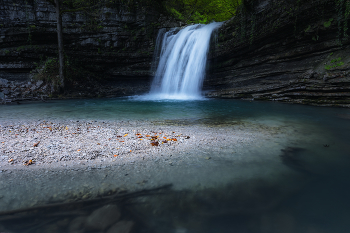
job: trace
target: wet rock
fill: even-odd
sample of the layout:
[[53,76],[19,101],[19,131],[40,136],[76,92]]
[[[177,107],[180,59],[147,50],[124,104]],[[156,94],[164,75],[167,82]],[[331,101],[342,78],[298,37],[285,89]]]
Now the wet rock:
[[40,232],[44,232],[57,233],[61,232],[61,230],[59,226],[55,224],[51,224],[51,225],[44,226],[41,230],[40,228]]
[[57,221],[56,225],[60,227],[64,228],[68,226],[69,222],[70,219],[67,218],[62,220]]
[[80,233],[84,232],[84,228],[86,220],[86,217],[78,217],[73,220],[72,221],[69,225],[68,230],[69,233]]
[[0,86],[2,86],[7,85],[8,81],[8,80],[0,78]]
[[120,221],[112,226],[107,232],[108,233],[131,233],[134,227],[135,223],[131,221]]
[[4,226],[0,224],[0,232],[8,232],[10,231],[7,231],[5,227]]
[[111,226],[111,225],[119,220],[121,215],[119,207],[116,205],[106,205],[96,210],[86,219],[86,223],[85,225],[87,229],[92,230],[104,230]]
[[9,90],[5,89],[1,92],[5,95],[8,95],[10,93]]
[[296,232],[295,220],[293,216],[287,213],[274,213],[272,214],[266,214],[261,217],[261,232],[264,233],[277,233],[281,232],[286,233],[291,233]]

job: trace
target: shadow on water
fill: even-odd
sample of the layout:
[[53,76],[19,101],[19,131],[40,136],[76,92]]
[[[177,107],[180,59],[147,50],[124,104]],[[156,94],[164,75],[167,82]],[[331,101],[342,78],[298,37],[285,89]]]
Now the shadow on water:
[[[124,191],[89,200],[79,200],[74,202],[54,203],[43,206],[20,210],[0,213],[0,232],[12,232],[16,233],[73,232],[87,233],[91,232],[122,233],[134,232],[139,233],[214,233],[218,232],[223,233],[239,232],[244,233],[296,233],[300,232],[311,233],[342,233],[349,232],[350,208],[349,172],[343,173],[328,171],[326,174],[299,173],[298,178],[292,178],[282,177],[278,183],[273,183],[260,179],[255,179],[245,182],[226,185],[222,187],[201,189],[194,191],[187,190],[181,191],[172,190],[170,185],[128,193]],[[294,153],[289,149],[288,154]],[[295,153],[300,153],[297,149]]]

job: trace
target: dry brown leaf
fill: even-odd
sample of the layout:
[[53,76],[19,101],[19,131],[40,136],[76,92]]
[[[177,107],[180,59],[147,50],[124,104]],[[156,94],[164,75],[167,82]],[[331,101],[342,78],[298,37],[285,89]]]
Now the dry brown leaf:
[[159,142],[157,140],[156,142],[152,142],[151,145],[154,146],[159,146]]
[[37,147],[39,145],[40,141],[36,143],[32,146],[34,147]]
[[31,160],[27,161],[26,161],[24,165],[27,166],[32,165],[34,162]]

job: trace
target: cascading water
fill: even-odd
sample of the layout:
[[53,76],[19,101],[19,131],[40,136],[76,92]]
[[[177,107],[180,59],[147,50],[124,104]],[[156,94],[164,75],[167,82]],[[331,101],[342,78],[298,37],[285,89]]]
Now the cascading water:
[[[202,25],[200,24],[189,26],[179,31],[177,29],[173,29],[167,32],[163,30],[160,31],[158,36],[153,67],[154,67],[155,75],[148,98],[155,99],[201,99],[201,89],[203,82],[207,60],[207,55],[209,50],[210,40],[212,32],[223,24],[215,22],[207,25]],[[157,68],[155,72],[155,67]]]

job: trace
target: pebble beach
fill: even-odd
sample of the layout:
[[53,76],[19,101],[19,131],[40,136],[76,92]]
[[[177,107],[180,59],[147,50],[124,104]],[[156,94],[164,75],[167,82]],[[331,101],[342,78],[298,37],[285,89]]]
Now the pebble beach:
[[[0,195],[0,211],[22,208],[69,199],[81,199],[91,198],[115,190],[138,190],[146,188],[152,188],[167,184],[172,184],[175,190],[213,187],[231,182],[254,178],[259,175],[261,168],[260,163],[268,163],[278,169],[269,169],[275,172],[279,172],[278,168],[282,166],[278,155],[283,146],[275,146],[271,154],[276,154],[269,157],[260,157],[256,153],[271,145],[265,143],[274,138],[283,138],[284,130],[278,127],[270,127],[245,123],[228,126],[206,125],[200,124],[192,125],[164,122],[138,121],[119,121],[57,120],[48,121],[42,120],[7,120],[0,122],[0,184],[2,188]],[[249,169],[244,168],[249,165]]]
[[13,168],[26,169],[45,167],[83,166],[92,163],[109,164],[134,162],[138,159],[146,160],[155,159],[161,154],[182,152],[195,149],[199,151],[204,148],[219,147],[231,142],[236,143],[238,148],[253,142],[256,136],[253,132],[231,127],[224,128],[199,126],[161,126],[147,122],[137,121],[128,122],[86,121],[40,121],[15,121],[2,122],[0,126],[0,153],[0,166],[2,171]]

